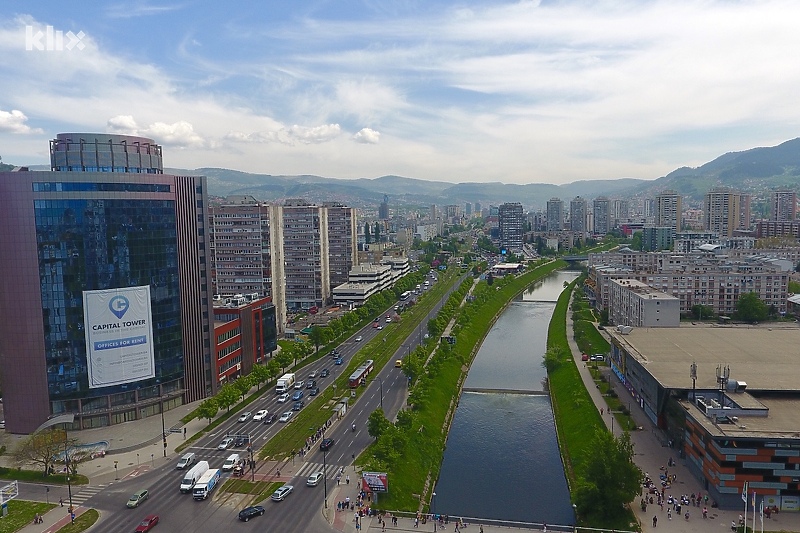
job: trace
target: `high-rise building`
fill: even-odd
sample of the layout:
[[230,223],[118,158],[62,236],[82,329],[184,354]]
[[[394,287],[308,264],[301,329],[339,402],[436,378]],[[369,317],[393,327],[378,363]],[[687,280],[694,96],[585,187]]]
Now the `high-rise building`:
[[771,220],[780,222],[789,221],[794,221],[797,217],[797,192],[790,190],[778,190],[773,193],[772,201]]
[[269,297],[275,306],[277,326],[282,333],[286,318],[282,223],[282,207],[260,203],[251,196],[230,196],[221,205],[209,207],[210,251],[214,294],[225,297],[240,294],[254,294]]
[[574,233],[584,233],[588,231],[587,218],[587,201],[583,198],[577,195],[570,203],[570,212],[569,216],[571,231]]
[[465,214],[468,218],[471,217],[472,213],[472,203],[467,202],[465,205]]
[[358,264],[357,249],[357,215],[355,209],[336,202],[324,203],[323,207],[327,213],[330,287],[335,287],[343,283],[348,282],[351,269]]
[[674,234],[681,231],[682,198],[678,193],[672,190],[666,190],[657,195],[655,201],[655,225],[658,227],[673,227]]
[[564,202],[558,198],[552,198],[547,201],[546,210],[546,226],[548,232],[558,232],[563,230],[564,226]]
[[327,212],[320,206],[312,204],[301,199],[292,199],[286,201],[283,207],[284,265],[287,309],[306,310],[312,307],[320,307],[331,298],[331,289],[329,271]]
[[477,217],[478,216],[482,216],[482,208],[481,203],[477,202],[475,202],[474,207],[474,211]]
[[523,237],[523,226],[524,218],[522,204],[516,203],[505,203],[500,206],[498,212],[498,221],[499,229],[500,247],[512,253],[519,253],[522,251]]
[[627,200],[621,199],[615,199],[611,201],[611,218],[613,222],[612,228],[617,227],[629,220],[629,205]]
[[613,228],[613,222],[611,208],[611,201],[607,198],[603,196],[596,198],[593,202],[594,233],[598,235],[604,235],[610,232]]
[[383,202],[379,206],[379,211],[378,218],[382,220],[389,220],[389,202],[388,195],[384,195]]
[[750,223],[750,196],[732,190],[728,188],[714,188],[707,193],[705,198],[704,229],[717,233],[720,237],[732,237],[735,230],[749,229]]
[[206,178],[163,174],[162,148],[149,138],[104,134],[62,133],[50,142],[51,172],[16,171],[0,173],[0,215],[5,231],[0,232],[0,357],[7,431],[28,434],[53,414],[75,413],[74,429],[105,426],[150,416],[213,393],[211,278],[207,254],[209,249]]

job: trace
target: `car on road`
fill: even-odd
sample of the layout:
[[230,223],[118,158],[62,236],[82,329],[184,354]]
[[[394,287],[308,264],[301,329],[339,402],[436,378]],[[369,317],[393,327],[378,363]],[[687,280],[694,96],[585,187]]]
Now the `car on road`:
[[307,390],[308,389],[312,389],[315,388],[317,384],[316,380],[309,380],[306,385]]
[[272,424],[277,419],[277,415],[274,413],[270,413],[263,419],[263,424]]
[[373,322],[373,326],[371,327],[376,328],[380,327],[378,322]]
[[380,324],[377,328],[378,330],[382,330],[383,328],[382,324],[381,326]]
[[279,419],[279,422],[285,423],[286,422],[290,419],[293,413],[289,411],[282,414]]
[[387,317],[386,319],[386,323],[391,323],[392,321],[391,317]]
[[292,408],[292,411],[300,411],[304,406],[304,401],[300,400],[295,402]]
[[227,437],[229,438],[225,438],[218,446],[217,449],[220,450],[224,450],[230,448],[234,443],[234,439],[231,437]]
[[273,492],[271,496],[271,500],[276,501],[283,501],[293,490],[293,485],[283,485]]
[[341,357],[339,358],[337,358],[334,362],[335,365],[342,365],[343,363],[343,361]]
[[128,508],[136,508],[142,503],[149,498],[149,491],[145,489],[136,492],[130,497],[126,504]]
[[239,424],[240,423],[246,422],[249,420],[252,415],[252,413],[248,411],[247,411],[243,413],[242,413],[238,419]]
[[288,393],[282,393],[278,398],[278,403],[284,403],[288,401],[289,397],[290,397]]
[[268,415],[268,411],[264,409],[265,410],[260,410],[253,416],[253,420],[256,421],[261,421]]
[[304,395],[304,391],[302,390],[297,390],[292,396],[292,400],[294,401],[298,401],[302,399]]
[[139,524],[135,529],[135,533],[146,533],[150,531],[158,524],[159,520],[159,515],[147,515]]
[[308,377],[308,378],[313,380],[314,379],[317,377],[317,372],[318,371],[314,370],[312,371],[311,371]]
[[322,378],[329,376],[330,373],[328,369],[326,368],[325,368],[321,370],[320,375],[319,377]]
[[251,506],[244,509],[238,513],[238,520],[246,522],[252,518],[258,516],[262,516],[265,512],[265,508],[259,505]]
[[363,337],[362,336],[358,336],[355,338],[355,342],[359,342],[363,340]]
[[319,393],[319,389],[318,387],[314,387],[314,388],[309,390],[309,396],[315,396]]
[[234,445],[232,445],[236,448],[239,448],[244,446],[249,443],[249,438],[246,436],[240,435],[236,437],[235,438]]
[[306,484],[308,486],[317,486],[324,477],[324,473],[320,471],[312,473],[307,479]]
[[397,359],[395,362],[395,367],[398,368],[402,368],[402,361],[401,359]]
[[299,380],[295,382],[294,388],[297,389],[303,389],[305,385],[305,381],[301,380]]
[[329,355],[332,357],[336,358],[337,357],[340,355],[338,351],[339,350],[333,349],[330,353]]
[[329,450],[333,445],[335,441],[331,438],[325,438],[321,441],[320,446],[320,450],[323,451]]

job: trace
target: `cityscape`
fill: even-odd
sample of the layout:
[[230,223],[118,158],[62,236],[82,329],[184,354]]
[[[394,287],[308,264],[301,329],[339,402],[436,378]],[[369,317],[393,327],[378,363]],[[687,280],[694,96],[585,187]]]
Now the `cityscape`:
[[[547,2],[420,6],[348,1],[342,7],[273,5],[272,19],[253,6],[195,6],[140,3],[98,7],[96,20],[81,5],[70,20],[58,5],[11,14],[0,27],[0,95],[0,495],[2,513],[20,522],[8,531],[223,529],[232,520],[297,531],[484,529],[493,533],[512,527],[542,531],[756,531],[800,531],[800,372],[795,361],[800,340],[800,142],[791,116],[777,119],[748,94],[736,119],[724,84],[737,79],[727,59],[676,27],[675,33],[698,45],[700,58],[643,30],[681,19],[662,1],[611,9]],[[710,31],[716,19],[754,18],[748,39],[775,35],[762,51],[779,59],[798,37],[773,19],[781,6],[767,0],[758,18],[753,4],[673,7]],[[731,71],[657,103],[631,75],[649,57],[687,76],[718,60]],[[500,499],[503,488],[535,475],[549,483]],[[119,40],[147,19],[155,36],[136,45]],[[770,75],[761,86],[780,105],[787,81]],[[620,455],[619,479],[599,474],[604,458]],[[718,30],[715,37],[737,51],[735,31]],[[705,114],[684,104],[690,94],[707,105]],[[663,91],[677,92],[675,82],[658,74]],[[547,89],[528,70],[551,79]]]

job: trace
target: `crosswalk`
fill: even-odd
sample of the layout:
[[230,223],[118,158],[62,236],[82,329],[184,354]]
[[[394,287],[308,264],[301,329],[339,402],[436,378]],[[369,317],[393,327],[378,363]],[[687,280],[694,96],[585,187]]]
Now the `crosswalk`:
[[343,467],[340,465],[331,464],[323,465],[323,463],[307,462],[302,464],[293,475],[296,477],[307,477],[313,473],[318,472],[322,472],[324,466],[325,477],[328,479],[335,479]]
[[[103,485],[90,486],[85,488],[76,494],[72,494],[72,501],[73,505],[77,506],[81,505],[87,501],[95,495],[103,491],[109,484],[101,484]],[[65,504],[68,503],[65,499]]]

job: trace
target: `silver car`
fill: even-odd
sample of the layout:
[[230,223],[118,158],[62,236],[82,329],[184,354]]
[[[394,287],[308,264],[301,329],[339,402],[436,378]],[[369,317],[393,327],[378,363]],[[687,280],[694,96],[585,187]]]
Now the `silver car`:
[[276,490],[271,496],[271,500],[276,501],[283,501],[293,490],[293,485],[283,485]]

